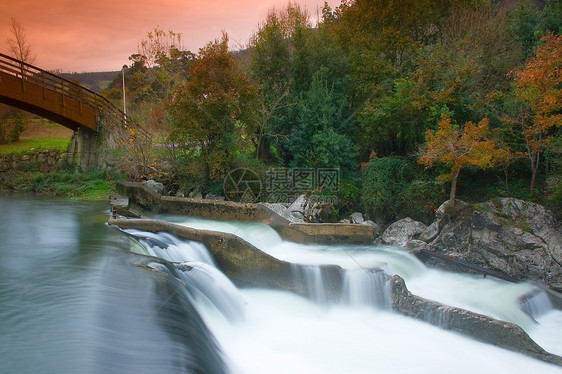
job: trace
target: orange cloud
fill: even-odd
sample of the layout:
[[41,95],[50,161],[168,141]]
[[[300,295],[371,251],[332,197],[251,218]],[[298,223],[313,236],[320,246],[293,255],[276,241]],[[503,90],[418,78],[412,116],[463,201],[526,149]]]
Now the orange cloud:
[[[26,30],[29,43],[37,56],[35,63],[39,67],[50,70],[57,69],[67,72],[100,71],[119,70],[123,64],[128,63],[128,56],[136,52],[138,42],[146,37],[146,33],[158,25],[163,29],[181,33],[186,48],[195,52],[207,42],[217,38],[223,29],[228,32],[233,46],[246,45],[251,34],[264,19],[268,11],[273,7],[282,8],[287,4],[287,0],[241,0],[237,1],[223,0],[196,1],[190,0],[132,0],[126,1],[104,0],[88,1],[66,0],[19,0],[0,3],[0,51],[6,54],[7,50],[4,40],[9,36],[8,28],[10,17],[14,17]],[[298,3],[308,9],[314,16],[317,8],[323,6],[324,0],[303,0]],[[329,5],[335,6],[339,5],[339,0],[330,0]]]

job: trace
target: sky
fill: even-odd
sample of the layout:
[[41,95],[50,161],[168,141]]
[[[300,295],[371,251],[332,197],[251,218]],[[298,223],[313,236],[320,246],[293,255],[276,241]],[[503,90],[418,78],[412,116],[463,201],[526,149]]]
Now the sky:
[[[46,70],[59,70],[63,72],[81,72],[118,71],[125,64],[129,64],[128,56],[137,52],[139,42],[147,38],[147,33],[157,27],[166,31],[170,30],[181,34],[185,49],[196,52],[207,43],[220,37],[222,29],[228,33],[232,50],[247,46],[250,37],[272,8],[281,9],[287,5],[288,0],[107,0],[0,0],[0,53],[10,54],[5,40],[11,36],[9,30],[10,18],[16,19],[25,30],[28,42],[35,57],[34,65]],[[308,9],[312,19],[316,19],[325,0],[297,0],[300,5]],[[339,5],[340,0],[328,0],[331,7]]]

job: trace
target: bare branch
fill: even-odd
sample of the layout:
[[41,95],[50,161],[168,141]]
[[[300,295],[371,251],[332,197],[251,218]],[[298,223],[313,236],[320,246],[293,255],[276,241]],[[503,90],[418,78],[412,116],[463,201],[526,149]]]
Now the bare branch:
[[13,57],[18,59],[29,64],[31,64],[35,61],[35,57],[32,53],[31,48],[27,40],[25,29],[21,25],[15,18],[11,18],[9,28],[11,36],[6,39],[5,41],[9,48],[11,52]]

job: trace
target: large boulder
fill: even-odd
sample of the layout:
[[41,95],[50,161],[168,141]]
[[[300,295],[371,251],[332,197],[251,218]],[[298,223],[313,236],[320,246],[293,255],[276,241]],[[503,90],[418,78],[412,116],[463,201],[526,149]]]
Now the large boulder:
[[426,228],[427,226],[421,222],[412,219],[408,217],[400,220],[390,225],[383,233],[381,237],[382,243],[397,246],[405,246],[410,241],[417,238]]
[[481,266],[499,271],[517,279],[538,281],[554,290],[562,292],[562,231],[550,211],[540,205],[512,198],[502,198],[471,206],[463,204],[454,212],[450,212],[447,202],[439,208],[436,220],[417,238],[429,244],[429,249]]
[[315,199],[311,199],[304,194],[297,197],[297,198],[287,209],[294,217],[305,222],[312,222],[316,223],[321,222],[333,222],[332,205],[323,201],[316,201]]
[[358,212],[354,212],[350,217],[351,223],[358,224],[363,224],[365,221],[362,213]]
[[283,204],[279,203],[262,203],[260,204],[264,206],[290,222],[297,222],[301,223],[305,221],[303,219],[298,217],[289,210],[288,207]]
[[147,180],[141,183],[143,184],[143,185],[149,188],[158,194],[162,195],[163,194],[165,193],[165,188],[163,184],[159,182],[157,182],[153,180]]
[[390,280],[390,286],[392,302],[392,309],[396,312],[431,324],[446,330],[454,331],[481,341],[514,351],[519,352],[562,367],[562,357],[549,353],[535,343],[521,327],[512,323],[498,320],[487,316],[463,309],[449,306],[413,295],[407,288],[403,279],[395,274]]

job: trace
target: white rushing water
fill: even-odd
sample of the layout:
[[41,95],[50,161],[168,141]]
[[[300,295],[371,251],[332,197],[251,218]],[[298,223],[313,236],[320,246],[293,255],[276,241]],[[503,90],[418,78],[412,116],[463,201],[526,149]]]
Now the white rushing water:
[[[237,296],[244,300],[244,317],[233,323],[231,318],[224,318],[213,303],[201,303],[202,315],[222,346],[235,373],[406,373],[466,373],[485,372],[506,373],[561,373],[562,369],[525,356],[489,345],[392,313],[383,307],[379,309],[367,306],[369,296],[364,294],[364,284],[378,287],[376,277],[365,277],[366,269],[382,269],[389,274],[397,274],[403,277],[409,290],[419,296],[519,324],[538,343],[549,352],[562,355],[562,312],[545,308],[536,314],[537,323],[520,309],[519,298],[536,289],[531,283],[514,284],[489,278],[429,269],[402,248],[383,246],[304,245],[283,241],[271,227],[261,224],[213,221],[182,217],[158,217],[190,227],[236,234],[276,258],[293,263],[306,265],[337,264],[347,271],[345,277],[345,303],[328,305],[280,291],[260,290],[236,290]],[[318,274],[311,270],[310,275],[314,282],[321,282]],[[174,244],[170,252],[177,256],[178,245]],[[312,295],[312,300],[321,301],[322,295]],[[191,254],[177,257],[185,261]]]

